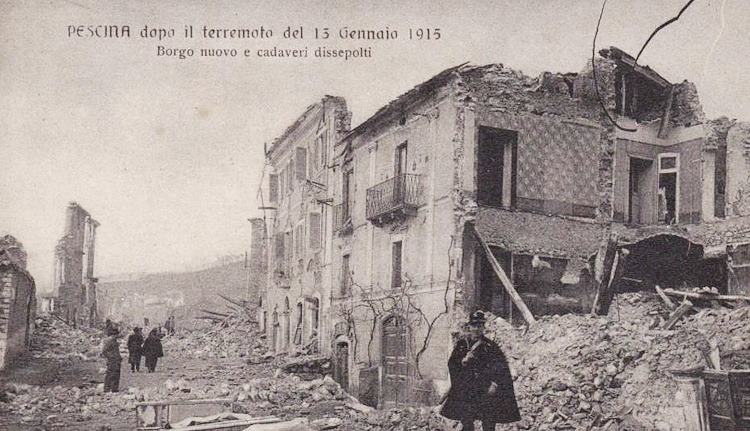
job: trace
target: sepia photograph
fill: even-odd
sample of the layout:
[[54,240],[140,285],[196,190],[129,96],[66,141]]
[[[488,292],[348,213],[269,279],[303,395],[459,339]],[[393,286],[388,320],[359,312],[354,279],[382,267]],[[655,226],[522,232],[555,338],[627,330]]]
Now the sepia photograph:
[[744,77],[750,69],[750,3],[743,0],[365,0],[187,1],[0,0],[0,418],[0,430],[185,431],[507,431],[530,430],[621,431],[750,431],[750,82]]

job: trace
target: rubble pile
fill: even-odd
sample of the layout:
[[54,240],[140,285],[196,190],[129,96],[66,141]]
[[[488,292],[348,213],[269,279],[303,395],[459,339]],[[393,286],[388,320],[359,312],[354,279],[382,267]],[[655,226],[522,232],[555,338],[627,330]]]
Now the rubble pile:
[[164,349],[172,352],[176,352],[196,358],[209,359],[217,358],[244,357],[251,361],[263,362],[263,358],[266,351],[264,338],[256,323],[250,318],[248,314],[244,313],[234,313],[222,321],[207,328],[181,332],[164,340]]
[[79,358],[85,361],[93,361],[99,357],[100,345],[103,335],[100,331],[88,328],[74,328],[50,315],[40,315],[35,321],[35,327],[30,350],[34,357],[53,359]]
[[583,315],[544,316],[528,329],[516,329],[500,318],[488,323],[488,335],[496,340],[508,357],[515,379],[515,387],[523,421],[517,425],[521,429],[567,429],[609,430],[627,424],[645,429],[680,429],[674,422],[674,414],[681,414],[683,399],[669,371],[706,366],[711,340],[726,350],[748,349],[750,336],[745,329],[750,322],[750,307],[731,309],[704,309],[680,321],[673,330],[658,329],[670,313],[655,294],[643,293],[619,294],[607,317]]

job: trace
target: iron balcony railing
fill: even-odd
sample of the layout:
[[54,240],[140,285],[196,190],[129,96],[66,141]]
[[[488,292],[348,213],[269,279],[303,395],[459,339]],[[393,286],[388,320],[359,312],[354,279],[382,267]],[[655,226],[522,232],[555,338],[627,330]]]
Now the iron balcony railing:
[[414,174],[403,174],[389,179],[372,187],[367,190],[366,201],[366,218],[370,220],[398,211],[403,210],[414,209],[421,204],[422,195],[421,176]]
[[351,219],[351,209],[349,203],[341,203],[333,207],[333,230],[337,232],[341,230],[346,227]]

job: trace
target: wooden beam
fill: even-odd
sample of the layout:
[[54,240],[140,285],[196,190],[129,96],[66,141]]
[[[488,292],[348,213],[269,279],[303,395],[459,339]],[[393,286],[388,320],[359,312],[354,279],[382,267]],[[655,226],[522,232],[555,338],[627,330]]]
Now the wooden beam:
[[616,248],[618,239],[617,235],[608,231],[601,241],[595,262],[595,279],[598,284],[597,291],[592,308],[592,314],[599,315],[607,315],[614,295],[612,288],[612,281],[616,274],[617,267],[615,261],[618,254]]
[[727,295],[693,292],[680,291],[672,289],[664,289],[663,291],[666,295],[683,298],[689,298],[703,300],[715,300],[738,301],[750,301],[750,296],[736,295]]
[[676,306],[669,298],[659,286],[657,285],[655,289],[657,293],[662,300],[670,310],[675,310]]
[[692,308],[693,304],[689,300],[685,299],[675,311],[669,316],[668,320],[664,324],[663,328],[668,330],[672,328],[677,322],[685,313]]
[[474,227],[474,233],[479,242],[482,246],[486,256],[488,259],[493,269],[516,306],[520,311],[527,323],[532,324],[536,322],[535,318],[528,308],[523,300],[514,287],[511,281],[491,251],[488,244],[484,240],[476,229]]
[[671,114],[672,106],[674,97],[675,89],[674,85],[670,85],[666,105],[660,123],[660,127],[658,132],[657,137],[663,139],[665,138],[669,129],[669,122]]

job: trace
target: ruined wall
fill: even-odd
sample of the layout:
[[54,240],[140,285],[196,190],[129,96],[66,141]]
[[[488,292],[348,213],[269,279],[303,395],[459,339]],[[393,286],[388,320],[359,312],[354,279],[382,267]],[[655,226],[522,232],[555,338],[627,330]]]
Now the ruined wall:
[[[467,126],[484,112],[521,118],[534,118],[538,125],[548,121],[560,126],[550,126],[555,130],[563,128],[564,139],[577,155],[568,157],[590,161],[590,171],[586,172],[585,178],[595,178],[594,192],[577,198],[588,203],[575,211],[590,213],[589,205],[595,205],[597,219],[603,221],[611,218],[612,210],[613,161],[615,141],[614,126],[605,119],[595,92],[593,71],[590,63],[578,74],[560,74],[546,73],[537,78],[532,78],[499,64],[474,68],[460,73],[460,80],[456,85],[457,97],[466,107]],[[603,102],[610,112],[615,112],[615,62],[604,58],[596,58],[598,88]],[[550,151],[557,144],[558,134],[549,132],[551,136],[544,136],[545,130],[530,124],[529,130],[541,130],[538,141],[551,142]],[[464,176],[460,185],[469,197],[475,188],[475,182]],[[472,163],[470,151],[463,149],[458,150],[466,161]],[[558,212],[561,206],[552,204],[542,211]],[[467,164],[463,164],[461,170],[473,169]],[[581,140],[585,140],[592,148],[585,148]],[[587,189],[592,187],[591,180],[587,179]],[[466,132],[465,139],[470,139],[472,135]],[[519,172],[522,158],[519,153]],[[571,207],[566,204],[563,209]]]
[[93,276],[96,228],[100,225],[89,214],[89,213],[75,202],[71,202],[66,210],[65,234],[58,242],[55,252],[56,257],[55,266],[54,283],[59,301],[59,309],[62,316],[70,322],[95,324],[96,318],[96,280]]
[[738,122],[727,132],[726,175],[726,217],[750,215],[750,123]]
[[33,279],[22,269],[13,264],[4,263],[0,262],[0,370],[24,352],[29,346],[36,305],[35,298],[35,287]]

